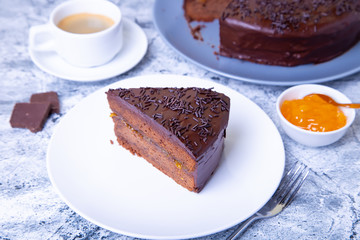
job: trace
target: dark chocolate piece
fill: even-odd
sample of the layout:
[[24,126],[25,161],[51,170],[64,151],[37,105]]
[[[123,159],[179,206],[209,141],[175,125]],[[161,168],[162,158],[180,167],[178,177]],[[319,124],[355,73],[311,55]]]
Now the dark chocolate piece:
[[35,133],[36,132],[41,131],[46,120],[49,115],[51,107],[49,102],[44,103],[16,103],[11,116],[10,123],[13,128],[26,128]]
[[54,113],[60,113],[60,106],[58,96],[56,92],[50,91],[51,92],[37,93],[32,95],[30,99],[30,101],[31,103],[36,102],[42,102],[42,103],[46,102],[50,102],[51,106],[51,112]]

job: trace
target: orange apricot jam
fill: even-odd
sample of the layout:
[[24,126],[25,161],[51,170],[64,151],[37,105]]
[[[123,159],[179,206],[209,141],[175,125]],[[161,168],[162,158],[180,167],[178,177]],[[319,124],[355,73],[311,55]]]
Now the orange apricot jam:
[[339,107],[328,103],[321,98],[315,94],[306,96],[302,99],[286,100],[283,103],[281,107],[281,111],[284,117],[291,123],[303,129],[312,131],[317,132],[326,132],[336,130],[346,125],[346,117]]

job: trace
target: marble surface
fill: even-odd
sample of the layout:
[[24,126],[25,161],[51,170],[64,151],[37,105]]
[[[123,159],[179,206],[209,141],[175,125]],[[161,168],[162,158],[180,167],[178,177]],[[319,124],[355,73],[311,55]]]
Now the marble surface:
[[[278,127],[284,142],[287,166],[299,159],[311,169],[307,180],[294,201],[284,212],[273,218],[256,222],[242,235],[242,239],[360,239],[360,120],[358,116],[346,135],[339,141],[327,147],[311,148],[300,145],[287,137],[280,127],[275,110],[275,102],[278,95],[288,87],[270,86],[247,83],[220,76],[198,67],[180,56],[164,43],[155,29],[152,19],[152,9],[153,1],[143,0],[113,0],[122,10],[124,15],[138,24],[145,32],[149,42],[147,53],[141,62],[131,70],[119,76],[100,82],[81,82],[67,81],[47,74],[32,63],[28,53],[28,31],[31,26],[45,23],[52,9],[62,1],[58,0],[0,0],[0,151],[0,239],[118,239],[129,240],[134,238],[115,233],[94,224],[81,217],[64,203],[57,194],[50,182],[46,168],[46,150],[54,128],[68,111],[87,96],[101,87],[130,77],[155,73],[187,75],[206,79],[226,85],[246,96],[257,104],[265,111]],[[14,129],[10,127],[9,120],[14,103],[28,101],[32,93],[54,91],[58,92],[61,104],[61,113],[51,115],[43,130],[35,134],[25,129]],[[350,76],[323,84],[340,90],[355,102],[360,102],[360,72]],[[226,239],[235,227],[218,233],[197,239]]]

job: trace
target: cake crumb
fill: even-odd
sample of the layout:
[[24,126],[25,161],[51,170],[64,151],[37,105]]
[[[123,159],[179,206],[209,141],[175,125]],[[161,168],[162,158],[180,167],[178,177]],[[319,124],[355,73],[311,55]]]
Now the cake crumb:
[[204,41],[203,37],[202,36],[201,31],[204,27],[205,29],[205,25],[197,25],[193,27],[189,22],[188,25],[190,29],[192,35],[195,40]]

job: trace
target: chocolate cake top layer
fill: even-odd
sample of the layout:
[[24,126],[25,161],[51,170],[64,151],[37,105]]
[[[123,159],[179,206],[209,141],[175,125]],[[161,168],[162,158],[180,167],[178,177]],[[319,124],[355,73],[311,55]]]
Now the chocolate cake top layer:
[[295,32],[306,33],[316,32],[320,30],[325,31],[332,30],[326,28],[326,24],[330,23],[331,28],[337,27],[340,28],[344,24],[356,21],[360,21],[360,0],[233,0],[224,11],[222,17],[223,22],[226,18],[241,20],[242,24],[249,24],[253,28],[258,28],[265,32],[274,33]]
[[226,95],[216,92],[211,89],[197,88],[150,88],[110,89],[107,94],[115,95],[134,106],[142,112],[150,117],[165,128],[174,135],[197,157],[206,151],[208,146],[211,146],[221,132],[226,128],[229,116],[230,100]]

